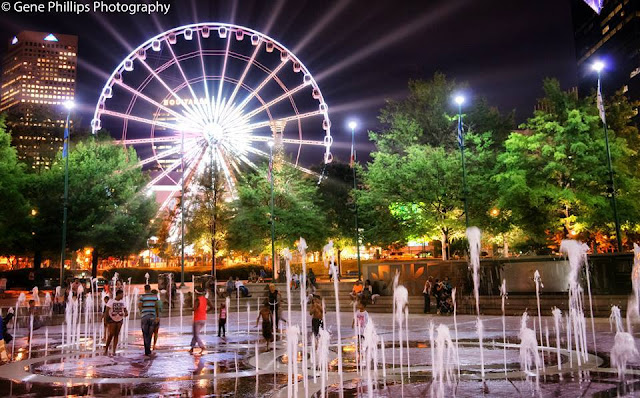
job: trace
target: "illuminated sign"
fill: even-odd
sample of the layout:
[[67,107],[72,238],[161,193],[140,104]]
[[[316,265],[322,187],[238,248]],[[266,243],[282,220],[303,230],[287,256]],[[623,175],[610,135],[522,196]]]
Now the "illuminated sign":
[[165,106],[186,105],[202,105],[207,104],[209,103],[207,99],[205,98],[199,98],[195,99],[191,98],[185,98],[181,99],[167,99],[163,100],[162,104]]
[[18,38],[15,36],[14,36],[11,42],[12,45],[14,45],[18,43]]
[[57,41],[59,40],[52,34],[47,35],[44,39],[46,41],[58,42]]

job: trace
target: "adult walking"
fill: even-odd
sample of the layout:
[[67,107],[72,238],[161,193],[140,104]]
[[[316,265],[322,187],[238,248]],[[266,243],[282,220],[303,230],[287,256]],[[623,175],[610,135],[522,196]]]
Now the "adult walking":
[[212,306],[209,300],[204,296],[204,292],[199,290],[195,291],[197,297],[195,301],[193,325],[193,336],[191,342],[191,347],[188,353],[192,354],[196,344],[201,348],[200,354],[205,353],[205,345],[202,341],[200,335],[202,329],[206,323],[207,311]]
[[154,333],[156,320],[159,316],[159,301],[156,295],[151,292],[151,288],[148,284],[144,286],[144,293],[139,299],[138,305],[141,315],[141,326],[143,337],[145,356],[151,356],[151,343]]
[[107,320],[108,336],[105,347],[104,355],[108,355],[109,346],[113,340],[112,355],[115,355],[118,343],[120,330],[123,324],[123,319],[128,316],[128,311],[125,303],[123,299],[123,290],[117,290],[115,297],[108,302],[106,306],[107,308]]
[[430,313],[430,297],[432,292],[433,282],[433,277],[430,276],[425,282],[424,289],[423,287],[424,305],[424,312],[425,314]]
[[275,286],[272,282],[269,286],[268,297],[268,302],[272,315],[275,315],[275,328],[279,331],[279,323],[280,319],[279,306],[281,297],[278,291]]

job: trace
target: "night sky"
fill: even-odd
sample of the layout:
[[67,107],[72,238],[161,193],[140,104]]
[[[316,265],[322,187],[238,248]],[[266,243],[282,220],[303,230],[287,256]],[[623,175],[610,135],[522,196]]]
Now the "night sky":
[[[88,125],[100,90],[112,70],[131,50],[150,37],[170,28],[188,23],[213,21],[239,24],[265,33],[287,46],[304,62],[318,82],[328,104],[333,125],[332,134],[339,147],[346,147],[350,137],[346,127],[346,119],[357,116],[364,130],[378,128],[376,116],[385,98],[401,98],[406,92],[407,80],[413,78],[430,78],[435,71],[442,71],[452,78],[469,83],[472,96],[483,96],[503,111],[516,110],[518,123],[529,117],[537,98],[541,97],[541,80],[545,77],[558,77],[565,88],[577,85],[570,0],[452,0],[440,1],[340,0],[281,0],[235,1],[166,0],[172,6],[168,15],[84,14],[38,14],[0,13],[0,37],[5,44],[19,30],[34,30],[79,35],[79,67],[76,100],[81,106],[82,124]],[[336,150],[341,159],[349,158],[345,150]],[[362,133],[358,141],[364,144],[367,140]],[[6,50],[6,44],[1,45],[2,56]]]

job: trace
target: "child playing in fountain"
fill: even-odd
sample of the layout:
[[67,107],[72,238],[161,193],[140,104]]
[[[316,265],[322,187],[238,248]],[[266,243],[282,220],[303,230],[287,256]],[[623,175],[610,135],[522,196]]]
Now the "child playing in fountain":
[[108,324],[107,319],[108,317],[107,312],[108,308],[107,305],[109,301],[109,296],[104,296],[104,304],[102,317],[104,328],[104,339],[105,343],[108,335]]
[[[158,315],[155,319],[154,323],[153,336],[153,343],[152,350],[156,351],[156,346],[158,338],[159,332],[160,320],[160,316]],[[158,299],[158,313],[159,315],[162,310],[162,301]],[[154,289],[150,292],[155,295],[158,295],[158,290]]]
[[362,334],[369,320],[369,315],[365,308],[365,304],[359,301],[358,306],[358,313],[357,311],[354,318],[352,321],[352,329],[357,327],[356,331],[360,333],[360,338],[362,338]]
[[262,334],[267,344],[267,351],[269,348],[269,344],[273,339],[273,332],[272,313],[270,307],[269,301],[266,299],[259,313],[258,317],[256,321],[256,327],[257,327],[261,318],[262,318]]
[[[361,344],[364,339],[364,330],[369,320],[369,315],[365,308],[365,304],[361,300],[358,304],[358,311],[355,315],[352,321],[352,328],[356,328],[357,337],[356,346],[358,351],[362,350],[361,349]],[[360,361],[359,357],[357,357],[357,361]]]
[[125,306],[125,303],[123,299],[123,290],[117,290],[114,299],[109,300],[106,306],[107,308],[107,315],[108,337],[105,346],[104,356],[108,354],[109,346],[113,340],[112,355],[115,355],[116,350],[118,343],[120,330],[123,324],[123,319],[128,316],[128,312]]
[[223,300],[220,305],[219,315],[218,326],[218,337],[226,338],[226,329],[227,311],[226,304]]
[[312,331],[316,340],[318,337],[320,329],[323,325],[323,305],[321,299],[317,296],[313,296],[311,305],[310,314],[312,317]]

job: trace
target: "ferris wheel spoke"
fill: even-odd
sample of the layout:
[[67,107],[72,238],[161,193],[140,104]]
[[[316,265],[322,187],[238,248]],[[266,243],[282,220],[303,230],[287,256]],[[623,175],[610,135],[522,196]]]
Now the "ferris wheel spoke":
[[[282,138],[282,142],[286,144],[305,145],[322,146],[326,146],[326,143],[324,141],[312,140],[290,139],[288,138]],[[247,138],[251,141],[258,142],[268,142],[274,138],[270,136],[257,136],[253,135]]]
[[170,192],[166,199],[163,201],[156,214],[156,219],[166,207],[168,207],[169,203],[174,199],[177,192],[180,191],[180,186],[176,186],[176,188],[170,191],[168,192]]
[[[164,178],[170,173],[182,164],[182,159],[180,158],[173,162],[167,167],[157,176],[152,179],[146,186],[146,190],[147,189],[156,184]],[[185,153],[185,157],[187,162],[191,160],[198,152],[202,148],[196,147]]]
[[167,44],[167,48],[168,48],[175,63],[178,68],[183,79],[188,89],[192,96],[195,105],[198,105],[193,109],[197,110],[203,120],[211,122],[213,121],[208,120],[204,110],[201,105],[191,85],[190,84],[182,67],[174,52],[172,47],[167,37],[164,38]]
[[181,105],[186,113],[190,116],[190,120],[197,123],[201,120],[201,116],[197,114],[195,109],[187,105],[177,94],[173,89],[168,86],[168,85],[148,63],[138,57],[139,61],[152,75],[167,91],[171,96],[173,96],[177,103]]
[[[230,31],[227,37],[227,41],[225,53],[223,61],[223,65],[221,74],[218,87],[218,93],[216,99],[216,103],[219,108],[221,103],[222,93],[228,58],[232,34]],[[218,122],[217,120],[214,122]]]
[[161,152],[156,155],[140,161],[138,164],[142,166],[153,162],[174,154],[180,153],[180,146],[177,145],[172,148],[168,150]]
[[182,127],[176,124],[168,123],[156,120],[153,120],[133,115],[107,110],[103,110],[100,114],[110,116],[127,120],[148,124],[153,126],[157,126],[164,127],[168,129],[178,131]]
[[286,90],[283,94],[272,100],[249,112],[244,115],[248,118],[251,118],[264,110],[270,107],[287,98],[289,98],[296,93],[308,85],[304,83],[290,90]]
[[228,101],[229,104],[232,104],[234,99],[243,83],[245,78],[247,74],[254,62],[257,55],[261,48],[261,43],[258,43],[255,48],[249,61],[248,61],[240,78],[237,82],[233,91]]
[[243,109],[248,103],[267,83],[273,79],[284,65],[289,62],[287,57],[287,60],[281,62],[251,93],[238,105],[238,109]]
[[[318,110],[314,111],[282,118],[277,119],[281,121],[287,122],[295,120],[299,120],[315,116],[324,114],[323,111]],[[271,121],[265,121],[247,125],[252,130],[259,128],[270,126]]]
[[146,95],[130,86],[120,81],[116,80],[115,83],[117,84],[134,95],[140,98],[170,114],[178,119],[187,121],[189,119],[183,115],[180,114],[171,109],[152,99]]
[[[165,142],[179,142],[181,139],[181,135],[173,135],[175,136],[161,137],[156,137],[140,139],[128,139],[117,141],[114,143],[127,146],[131,145],[160,143]],[[185,134],[185,140],[188,145],[193,141],[203,139],[200,135]]]
[[201,62],[203,80],[202,78],[203,83],[206,101],[206,109],[208,120],[213,120],[213,116],[210,102],[210,98],[208,86],[206,77],[207,75],[205,66],[204,55],[202,50],[201,35],[197,34],[200,58]]

